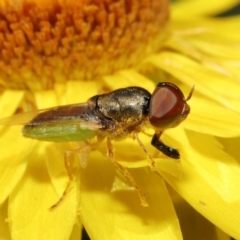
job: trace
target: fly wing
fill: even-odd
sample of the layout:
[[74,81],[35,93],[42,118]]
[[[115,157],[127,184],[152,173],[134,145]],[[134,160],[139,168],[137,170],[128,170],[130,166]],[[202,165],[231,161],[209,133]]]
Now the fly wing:
[[90,109],[87,103],[82,103],[80,104],[74,104],[61,106],[45,109],[29,112],[14,115],[6,118],[0,119],[0,125],[10,126],[13,125],[46,125],[60,125],[69,124],[67,125],[76,124],[80,124],[83,128],[87,128],[92,130],[96,130],[102,128],[101,121],[97,113],[94,109]]

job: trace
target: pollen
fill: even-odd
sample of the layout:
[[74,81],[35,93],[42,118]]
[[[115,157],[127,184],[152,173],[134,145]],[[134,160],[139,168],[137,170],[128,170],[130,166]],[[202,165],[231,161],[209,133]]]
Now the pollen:
[[68,80],[82,80],[95,79],[123,68],[136,66],[140,60],[159,49],[166,34],[164,30],[169,14],[167,0],[84,0],[80,1],[66,0],[27,0],[23,1],[5,0],[0,0],[0,90],[8,88],[15,89],[27,89],[34,90],[51,89],[56,82],[64,82]]

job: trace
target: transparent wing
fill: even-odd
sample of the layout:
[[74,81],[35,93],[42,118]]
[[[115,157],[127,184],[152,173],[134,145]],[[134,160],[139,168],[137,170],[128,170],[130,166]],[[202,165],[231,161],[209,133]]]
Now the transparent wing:
[[18,114],[7,117],[0,119],[0,125],[10,126],[13,125],[24,125],[31,121],[34,118],[39,114],[45,111],[43,110],[35,110],[37,111],[32,111]]
[[79,104],[75,104],[60,106],[29,112],[14,115],[1,119],[0,120],[0,125],[10,126],[13,125],[53,125],[60,124],[58,125],[69,124],[67,125],[74,124],[79,124],[85,128],[93,129],[98,129],[102,128],[101,122],[95,110],[89,109],[87,103],[81,103]]

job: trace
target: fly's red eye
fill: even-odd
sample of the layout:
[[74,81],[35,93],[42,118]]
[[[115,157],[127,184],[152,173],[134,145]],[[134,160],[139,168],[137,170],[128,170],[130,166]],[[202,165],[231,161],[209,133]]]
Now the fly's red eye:
[[[164,82],[158,84],[155,90],[152,95],[150,103],[149,120],[153,127],[161,129],[171,128],[176,126],[185,119],[190,111],[190,108],[186,101],[182,92],[177,86],[172,83]],[[188,100],[190,99],[193,91],[193,88],[187,99]]]

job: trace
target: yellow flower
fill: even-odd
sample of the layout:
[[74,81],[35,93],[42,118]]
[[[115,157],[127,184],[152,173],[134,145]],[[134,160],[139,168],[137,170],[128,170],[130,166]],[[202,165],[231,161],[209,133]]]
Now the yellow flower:
[[116,161],[128,168],[139,186],[146,196],[149,206],[145,208],[141,206],[137,193],[115,170],[114,166],[106,157],[106,145],[102,144],[98,149],[89,153],[87,167],[83,169],[81,165],[86,156],[72,155],[71,162],[74,179],[64,200],[53,212],[48,209],[59,200],[68,182],[68,177],[64,166],[63,157],[66,150],[78,148],[81,143],[49,143],[26,139],[21,136],[21,126],[1,127],[0,188],[0,239],[80,239],[80,229],[84,226],[92,240],[98,239],[192,239],[191,231],[182,234],[174,207],[181,218],[181,201],[172,188],[195,209],[220,229],[210,236],[196,234],[193,239],[227,239],[225,233],[235,238],[240,238],[239,221],[240,195],[239,191],[240,175],[238,146],[240,133],[240,125],[239,82],[240,78],[239,17],[220,19],[203,17],[207,15],[213,15],[233,5],[237,1],[181,1],[172,5],[170,22],[167,0],[99,1],[47,1],[27,0],[18,2],[14,1],[0,0],[0,86],[1,91],[0,102],[1,118],[19,112],[78,102],[84,102],[93,95],[123,87],[137,85],[141,86],[152,92],[157,82],[170,81],[178,85],[186,96],[195,84],[194,95],[189,102],[191,113],[186,121],[178,127],[167,131],[163,135],[163,140],[178,149],[181,154],[181,162],[170,159],[157,152],[151,145],[151,137],[145,134],[140,134],[141,139],[157,163],[158,173],[149,170],[147,157],[137,142],[130,139],[114,143]]

